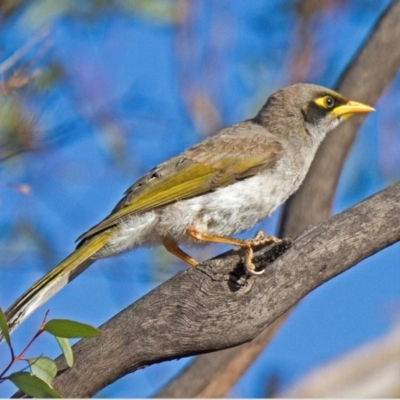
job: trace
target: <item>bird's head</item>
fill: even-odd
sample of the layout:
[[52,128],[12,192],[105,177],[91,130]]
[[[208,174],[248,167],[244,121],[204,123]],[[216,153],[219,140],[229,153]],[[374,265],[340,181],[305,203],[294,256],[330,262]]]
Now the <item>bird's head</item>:
[[375,110],[373,108],[365,104],[349,100],[340,94],[324,87],[311,84],[305,84],[301,83],[290,86],[273,93],[268,99],[266,103],[257,116],[256,119],[270,131],[288,136],[299,135],[307,136],[318,141],[322,140],[326,133],[333,129],[342,121],[357,113],[367,113]]

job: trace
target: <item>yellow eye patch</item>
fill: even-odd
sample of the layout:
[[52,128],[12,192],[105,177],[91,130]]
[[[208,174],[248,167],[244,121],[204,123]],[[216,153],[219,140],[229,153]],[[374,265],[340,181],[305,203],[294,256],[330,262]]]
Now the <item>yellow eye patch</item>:
[[324,109],[329,110],[333,109],[335,106],[336,102],[334,98],[331,96],[327,95],[318,98],[314,100],[314,103],[318,106]]

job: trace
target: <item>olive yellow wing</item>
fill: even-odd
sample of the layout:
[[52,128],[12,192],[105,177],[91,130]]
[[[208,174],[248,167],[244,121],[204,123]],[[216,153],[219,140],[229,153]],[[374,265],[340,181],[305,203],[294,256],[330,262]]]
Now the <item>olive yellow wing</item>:
[[129,188],[122,199],[113,210],[109,216],[78,238],[79,241],[85,240],[102,231],[114,226],[129,216],[156,209],[173,203],[177,201],[199,196],[232,184],[238,180],[247,178],[256,174],[266,168],[271,167],[276,163],[280,156],[282,148],[279,142],[271,142],[261,147],[255,143],[250,149],[246,147],[246,152],[240,151],[239,145],[243,146],[243,141],[238,137],[229,137],[217,140],[220,148],[216,153],[212,139],[201,143],[201,148],[197,145],[187,151],[180,156],[171,159],[155,168]]

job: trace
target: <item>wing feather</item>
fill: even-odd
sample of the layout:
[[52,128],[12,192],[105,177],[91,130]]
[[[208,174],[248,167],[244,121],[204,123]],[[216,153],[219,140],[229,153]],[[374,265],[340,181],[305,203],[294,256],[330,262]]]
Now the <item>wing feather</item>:
[[[200,149],[199,146],[195,146],[179,156],[175,157],[156,167],[127,190],[124,197],[113,210],[109,216],[78,238],[79,242],[86,239],[117,224],[128,216],[145,212],[182,200],[205,194],[234,183],[238,180],[245,179],[258,173],[269,167],[273,167],[281,155],[282,147],[279,142],[264,142],[263,146],[255,145],[250,150],[246,148],[246,153],[237,151],[237,145],[244,142],[237,138],[227,140],[226,146],[222,146],[222,151],[206,151],[213,150],[214,144],[211,139],[202,143],[206,148]],[[208,142],[210,147],[206,149]]]

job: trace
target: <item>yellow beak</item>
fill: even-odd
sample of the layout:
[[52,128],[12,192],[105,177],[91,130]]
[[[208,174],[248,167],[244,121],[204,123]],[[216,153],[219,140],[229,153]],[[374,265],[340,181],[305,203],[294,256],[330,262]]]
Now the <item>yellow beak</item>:
[[368,113],[374,111],[375,111],[375,109],[365,104],[353,101],[349,101],[345,104],[337,107],[331,111],[331,114],[337,117],[340,117],[344,115],[349,115],[349,116],[356,113]]

